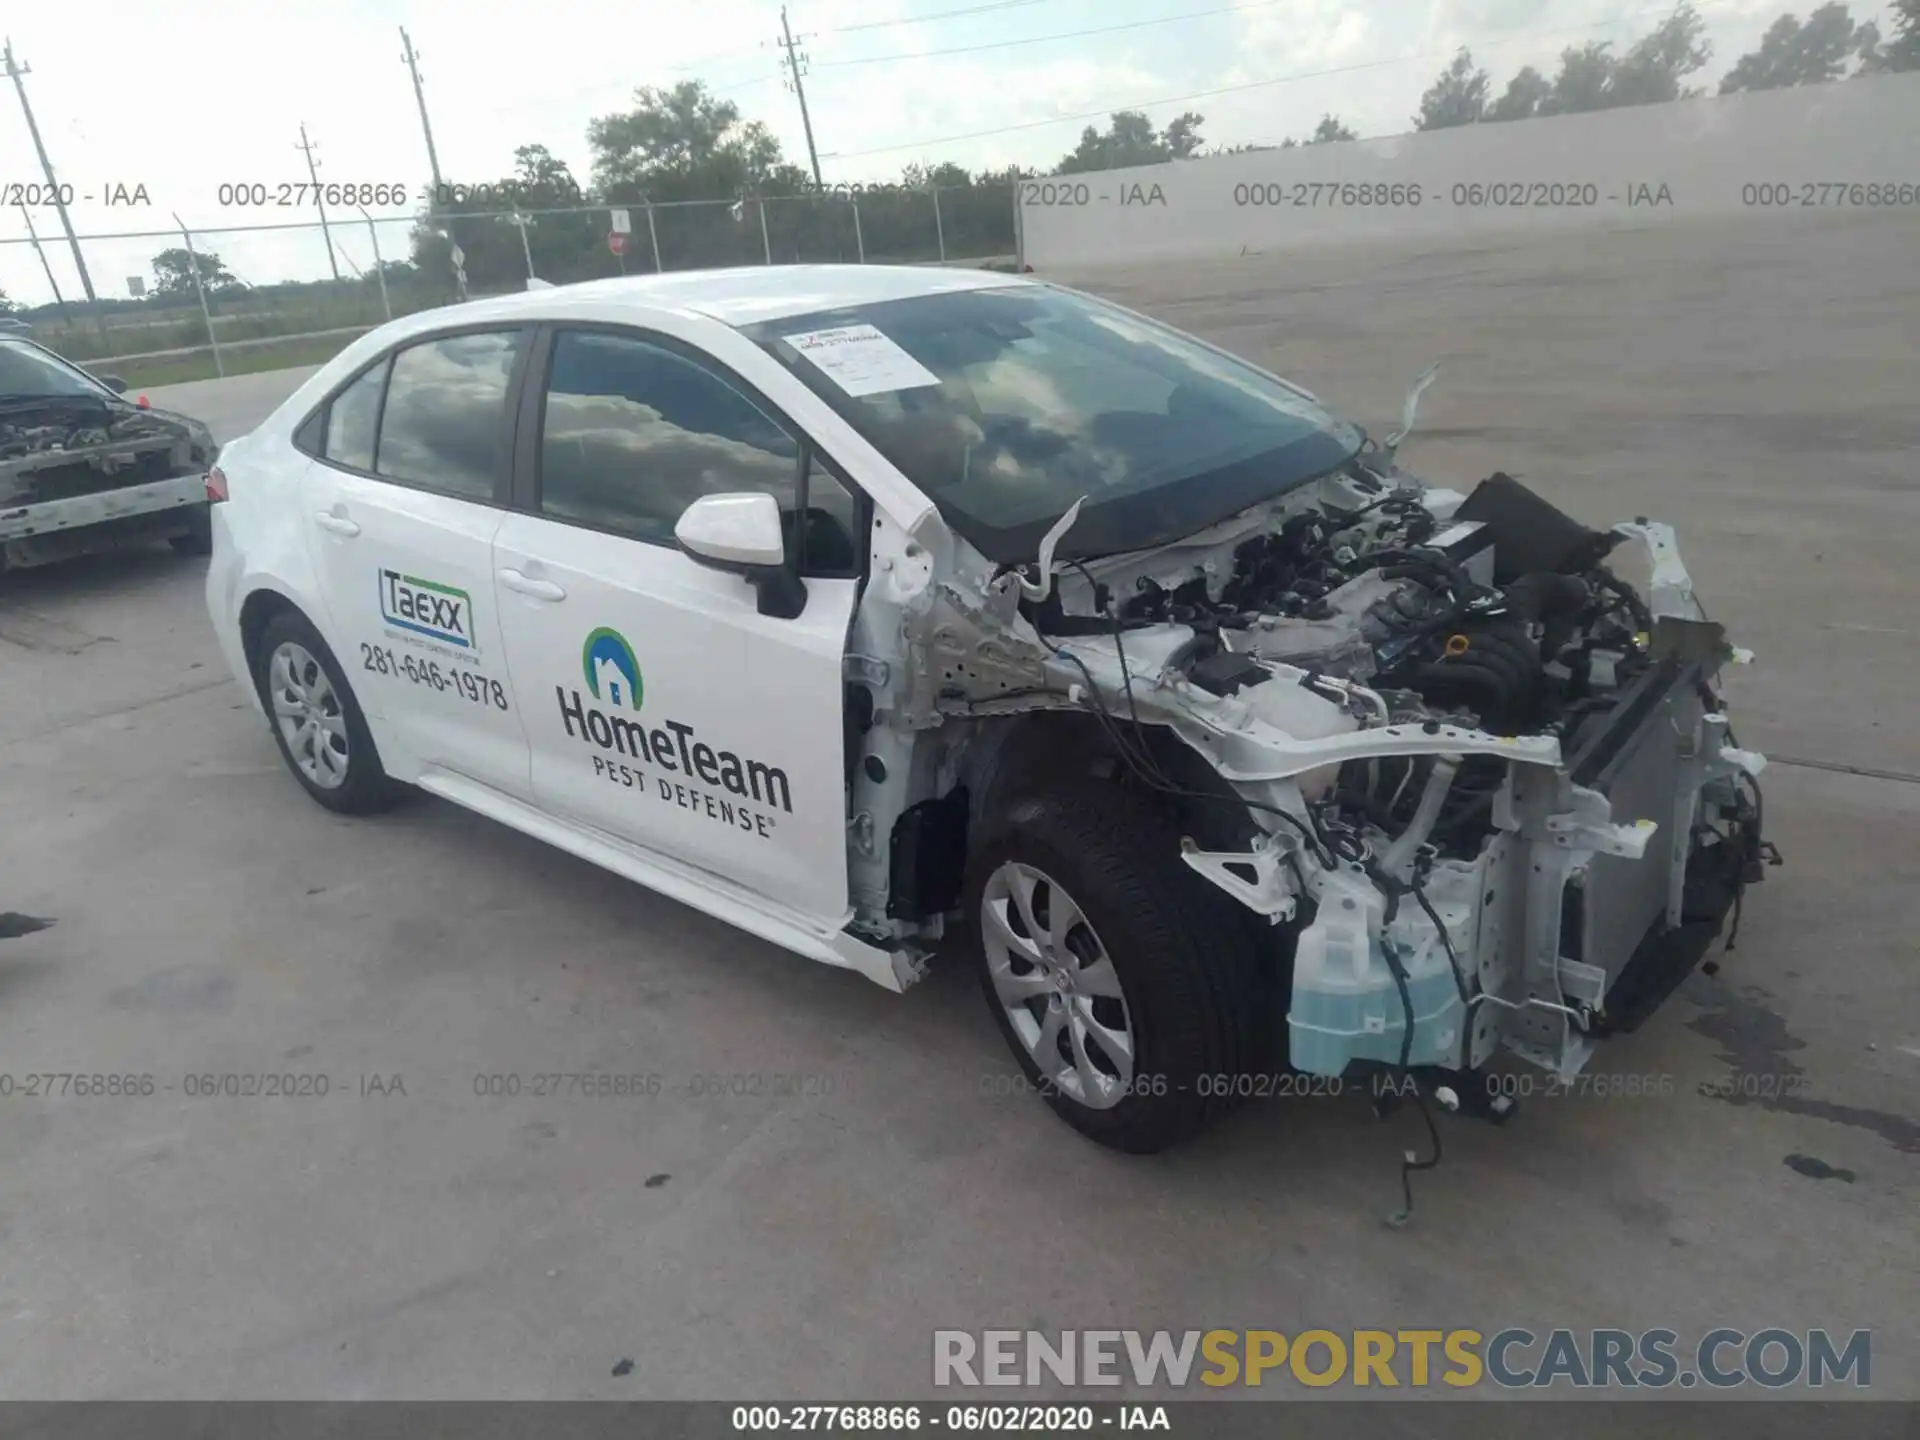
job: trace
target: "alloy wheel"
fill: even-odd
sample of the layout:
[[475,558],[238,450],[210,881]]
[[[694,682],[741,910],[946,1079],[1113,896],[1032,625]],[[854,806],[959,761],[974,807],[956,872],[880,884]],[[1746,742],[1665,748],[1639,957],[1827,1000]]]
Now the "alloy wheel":
[[288,640],[277,647],[270,658],[268,676],[269,699],[276,724],[297,769],[311,782],[322,789],[335,790],[347,781],[350,760],[347,724],[339,694],[322,664],[304,646]]
[[980,920],[991,985],[1017,1039],[1038,1066],[1044,1082],[1091,1109],[1108,1109],[1130,1094],[1136,1051],[1130,1013],[1111,957],[1079,906],[1062,886],[1041,870],[1009,860],[990,875],[982,893]]

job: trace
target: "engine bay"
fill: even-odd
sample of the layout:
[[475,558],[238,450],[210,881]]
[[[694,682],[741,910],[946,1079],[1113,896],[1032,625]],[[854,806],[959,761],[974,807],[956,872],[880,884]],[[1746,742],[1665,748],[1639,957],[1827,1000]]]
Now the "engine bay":
[[[1631,1025],[1691,967],[1763,860],[1756,778],[1765,758],[1737,749],[1713,681],[1736,652],[1697,604],[1668,527],[1642,520],[1594,531],[1501,472],[1462,495],[1362,453],[1350,466],[1209,529],[1147,552],[1054,559],[1066,514],[1030,572],[1004,568],[942,587],[909,638],[926,645],[889,725],[939,732],[932,795],[970,783],[969,755],[983,735],[1038,710],[1075,710],[1097,721],[1111,774],[1174,807],[1182,861],[1274,928],[1289,976],[1289,1063],[1302,1071],[1340,1076],[1356,1065],[1473,1074],[1502,1047],[1563,1077],[1579,1073],[1599,1036]],[[1648,564],[1644,595],[1607,563],[1629,539]]]
[[[1642,595],[1603,564],[1622,537],[1583,527],[1505,474],[1494,474],[1469,496],[1383,480],[1358,465],[1270,524],[1178,572],[1141,573],[1115,586],[1088,572],[1027,609],[1036,631],[1049,640],[1105,637],[1124,650],[1131,640],[1151,670],[1152,636],[1174,630],[1192,636],[1165,655],[1162,676],[1176,675],[1209,696],[1234,698],[1297,671],[1297,686],[1342,712],[1341,721],[1311,725],[1315,732],[1434,722],[1499,736],[1549,737],[1570,754],[1605,720],[1621,694],[1652,665],[1652,615]],[[1434,765],[1431,755],[1350,760],[1312,807],[1318,829],[1400,836],[1414,823]],[[1420,842],[1447,856],[1470,859],[1483,845],[1508,761],[1498,756],[1466,756],[1451,774],[1441,808],[1422,825]],[[1280,723],[1300,729],[1300,709],[1294,705]]]

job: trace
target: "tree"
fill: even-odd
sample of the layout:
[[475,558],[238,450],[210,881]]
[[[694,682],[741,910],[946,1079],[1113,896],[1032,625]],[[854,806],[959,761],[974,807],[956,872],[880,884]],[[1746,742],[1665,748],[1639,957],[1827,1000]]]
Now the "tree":
[[[542,144],[525,144],[514,150],[514,170],[509,176],[472,187],[470,197],[439,196],[413,231],[411,249],[412,281],[422,279],[450,298],[454,287],[453,246],[458,245],[469,284],[481,292],[522,287],[530,265],[539,278],[559,283],[615,273],[616,263],[605,247],[606,215],[576,210],[590,199],[566,164]],[[500,212],[509,210],[524,212],[525,244],[519,222]],[[400,283],[390,267],[389,284]]]
[[1608,108],[1608,97],[1617,61],[1611,53],[1611,43],[1590,41],[1579,47],[1569,47],[1562,52],[1560,70],[1536,109],[1536,115],[1583,113]]
[[1552,83],[1539,71],[1531,66],[1525,66],[1512,77],[1501,97],[1488,108],[1484,118],[1489,121],[1508,121],[1535,117],[1552,91]]
[[546,146],[538,144],[518,146],[514,152],[515,168],[512,193],[522,209],[560,208],[583,204],[585,197],[584,192],[565,162],[553,156]]
[[1415,129],[1425,131],[1455,127],[1478,122],[1485,117],[1491,82],[1488,72],[1475,66],[1469,50],[1462,46],[1451,63],[1422,95],[1419,114],[1412,119]]
[[1791,13],[1779,16],[1765,33],[1758,49],[1742,56],[1720,83],[1720,94],[1748,90],[1762,90],[1831,81],[1845,73],[1848,57],[1873,46],[1878,37],[1877,26],[1855,24],[1845,3],[1833,0],[1813,10],[1804,25]]
[[1698,88],[1682,87],[1682,79],[1707,65],[1713,49],[1705,37],[1706,24],[1691,0],[1683,0],[1655,30],[1635,43],[1620,59],[1607,90],[1607,108],[1663,102],[1695,97],[1703,93]]
[[1871,22],[1863,23],[1855,32],[1856,51],[1860,64],[1856,75],[1906,72],[1920,70],[1920,0],[1892,0],[1892,25],[1896,39],[1883,46],[1879,28]]
[[1859,78],[1881,72],[1884,67],[1883,56],[1880,48],[1881,36],[1877,23],[1867,21],[1860,24],[1855,31],[1855,49],[1858,65],[1853,78]]
[[11,315],[21,307],[7,295],[4,290],[0,290],[0,315]]
[[1204,117],[1192,112],[1184,112],[1157,133],[1147,115],[1136,111],[1114,111],[1105,134],[1091,126],[1085,127],[1076,148],[1058,162],[1053,173],[1062,175],[1157,163],[1193,156],[1203,144],[1199,131]]
[[1194,112],[1183,112],[1165,127],[1162,138],[1173,159],[1183,159],[1190,158],[1200,151],[1204,143],[1198,129],[1204,122],[1202,116]]
[[600,195],[609,201],[731,199],[751,190],[794,194],[808,183],[806,172],[786,163],[777,140],[761,121],[742,122],[737,105],[711,96],[702,81],[688,80],[666,89],[646,87],[636,91],[633,110],[591,120],[588,137],[593,154],[593,182]]
[[208,292],[214,293],[239,287],[241,283],[226,267],[218,255],[210,251],[191,252],[183,247],[173,247],[160,252],[153,257],[151,264],[156,278],[155,294],[193,293],[195,286],[196,261],[200,285]]
[[1682,0],[1664,22],[1616,57],[1610,42],[1592,41],[1562,50],[1560,70],[1545,93],[1538,95],[1530,112],[1525,107],[1533,86],[1521,87],[1526,71],[1516,77],[1489,118],[1506,119],[1589,112],[1693,97],[1702,92],[1681,86],[1681,79],[1707,64],[1712,48],[1704,38],[1705,24],[1691,0]]
[[902,183],[911,188],[921,189],[935,187],[947,189],[971,188],[976,182],[970,171],[955,162],[947,161],[932,165],[915,162],[903,167]]
[[1356,132],[1335,116],[1328,113],[1319,121],[1313,133],[1306,143],[1313,144],[1355,140],[1359,138]]

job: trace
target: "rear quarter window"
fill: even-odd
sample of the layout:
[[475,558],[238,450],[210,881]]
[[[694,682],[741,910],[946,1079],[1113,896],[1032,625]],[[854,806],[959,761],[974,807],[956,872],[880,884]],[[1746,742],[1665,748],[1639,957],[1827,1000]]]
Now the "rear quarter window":
[[504,469],[504,423],[513,367],[525,335],[520,330],[453,334],[413,345],[394,355],[384,406],[379,407],[378,440],[371,468],[383,477],[456,496],[492,500]]
[[377,428],[388,363],[383,361],[364,374],[336,396],[327,409],[321,452],[325,458],[344,467],[365,471],[373,470]]

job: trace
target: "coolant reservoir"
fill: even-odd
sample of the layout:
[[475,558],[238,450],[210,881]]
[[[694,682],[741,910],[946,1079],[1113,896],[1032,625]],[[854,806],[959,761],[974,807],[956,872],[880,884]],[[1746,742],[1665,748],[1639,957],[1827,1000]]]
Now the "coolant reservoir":
[[[1298,683],[1302,672],[1285,665],[1273,665],[1275,677],[1242,691],[1234,698],[1241,700],[1255,717],[1297,739],[1320,739],[1357,730],[1360,723],[1340,705]],[[1308,799],[1320,799],[1333,785],[1338,772],[1338,763],[1302,773],[1297,782]]]
[[[1324,879],[1315,920],[1300,933],[1295,957],[1289,1018],[1290,1064],[1305,1072],[1339,1077],[1355,1059],[1398,1064],[1408,1010],[1383,949],[1384,897],[1364,875],[1345,866]],[[1456,1066],[1464,1013],[1449,957],[1435,935],[1410,944],[1403,930],[1396,951],[1405,970],[1415,1024],[1408,1064]]]

